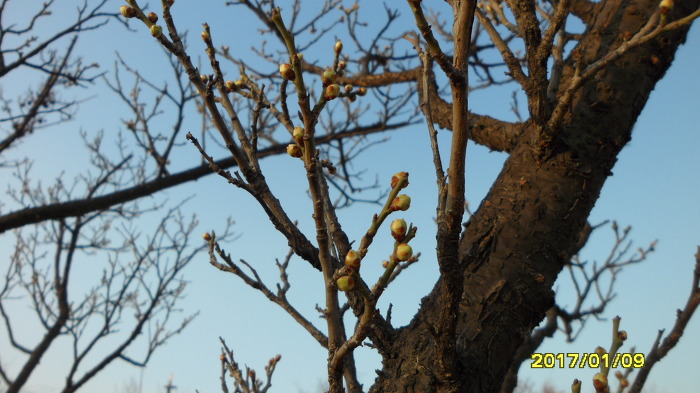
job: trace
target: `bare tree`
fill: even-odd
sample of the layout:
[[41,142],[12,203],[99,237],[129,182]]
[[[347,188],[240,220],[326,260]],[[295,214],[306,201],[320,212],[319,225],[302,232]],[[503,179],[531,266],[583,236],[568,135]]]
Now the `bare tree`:
[[[29,161],[7,162],[21,187],[10,193],[17,209],[0,216],[0,233],[13,229],[18,241],[0,295],[1,307],[23,290],[48,334],[35,347],[15,341],[11,316],[1,309],[11,344],[28,358],[17,377],[0,370],[9,391],[20,391],[50,344],[61,335],[73,340],[72,361],[63,391],[74,391],[116,358],[144,366],[154,350],[186,325],[189,318],[169,329],[165,325],[184,289],[181,271],[199,249],[190,245],[194,219],[186,221],[177,206],[167,211],[148,237],[129,222],[163,206],[142,207],[139,198],[215,173],[252,196],[292,249],[279,265],[281,282],[275,290],[264,282],[249,262],[233,260],[220,244],[230,233],[204,235],[212,266],[235,275],[289,313],[328,353],[328,391],[510,392],[514,388],[519,365],[558,327],[572,340],[578,323],[602,312],[614,293],[601,287],[603,274],[611,274],[610,284],[621,267],[643,260],[654,244],[630,256],[626,251],[628,231],[613,227],[617,241],[608,261],[590,271],[575,257],[592,230],[587,217],[648,96],[669,65],[690,24],[698,15],[698,1],[677,5],[641,0],[633,3],[572,1],[447,2],[454,16],[449,24],[415,0],[394,7],[411,11],[417,27],[405,32],[397,11],[386,6],[386,20],[373,37],[364,38],[360,4],[346,5],[340,0],[326,0],[311,13],[302,13],[302,2],[296,0],[284,16],[274,1],[245,0],[228,3],[256,15],[273,41],[256,50],[267,68],[233,55],[227,46],[214,46],[217,29],[205,25],[202,35],[210,65],[204,72],[195,67],[170,11],[173,0],[164,0],[156,12],[141,9],[137,1],[127,0],[121,15],[140,20],[164,48],[174,75],[172,85],[157,85],[124,60],[117,60],[114,74],[104,79],[131,112],[124,122],[127,134],[118,138],[118,157],[104,153],[102,137],[84,137],[95,167],[69,187],[60,178],[47,190],[31,184]],[[436,205],[439,279],[408,326],[396,327],[376,308],[379,297],[400,272],[419,259],[409,246],[418,229],[398,218],[389,225],[396,242],[381,278],[359,274],[362,261],[387,217],[409,209],[408,174],[400,171],[390,182],[364,183],[353,163],[372,141],[366,136],[422,122],[425,117],[430,135],[439,197]],[[57,82],[90,83],[99,75],[89,74],[91,67],[69,61],[72,48],[35,68],[31,60],[61,37],[93,29],[112,15],[101,12],[106,1],[79,9],[79,23],[37,46],[31,38],[23,46],[2,52],[18,54],[15,68],[26,66],[45,72],[48,81],[15,109],[6,100],[4,122],[11,125],[0,153],[47,122],[66,120],[75,106],[55,98]],[[303,161],[316,229],[314,240],[298,228],[268,186],[259,162],[263,157],[284,152]],[[508,154],[506,164],[480,207],[465,217],[465,159],[468,140]],[[322,329],[304,317],[286,297],[290,284],[285,270],[294,254],[318,269],[325,286],[325,303],[320,310],[326,324]],[[469,112],[468,91],[509,83],[517,84],[527,100],[527,114],[513,123]],[[222,339],[221,389],[228,392],[227,373],[234,379],[234,392],[268,391],[279,356],[271,358],[263,374],[239,365]],[[353,242],[343,230],[335,211],[358,201],[378,202],[378,211],[364,237]],[[170,165],[182,145],[184,115],[196,108],[202,113],[202,132],[185,136],[202,155],[202,164],[175,173]],[[68,285],[77,256],[102,255],[107,260],[98,285],[77,296]],[[691,295],[671,334],[658,340],[649,356],[648,369],[676,344],[700,299],[697,267]],[[366,341],[382,355],[383,365],[373,386],[366,390],[357,378],[352,352]],[[129,311],[133,312],[132,327],[118,346],[94,365],[84,365],[85,356]],[[580,302],[572,310],[555,305],[551,287],[562,269],[570,270]],[[315,59],[306,53],[323,37],[343,28],[352,52],[339,41],[331,51]],[[154,323],[158,333],[146,340],[146,354],[137,359],[128,352],[147,323]],[[159,133],[153,125],[165,105],[174,113],[171,132]],[[448,158],[440,155],[436,125],[452,132]],[[48,2],[22,31],[7,27],[6,34],[26,34],[54,2]],[[581,19],[587,28],[583,34],[569,32],[566,23],[573,15]],[[625,338],[616,321],[612,355]],[[224,78],[229,63],[241,72],[237,81]],[[378,196],[357,198],[357,190],[378,189]],[[632,392],[641,390],[647,370],[636,379]],[[605,391],[602,381],[609,371],[601,369],[596,390]],[[595,292],[600,303],[589,307],[585,303]],[[115,245],[109,231],[118,233],[123,242]],[[346,330],[346,319],[354,320],[354,329]],[[348,301],[342,305],[339,291],[345,291]],[[135,83],[129,91],[123,75]],[[544,329],[534,329],[546,317]],[[222,149],[227,157],[214,159]]]
[[[357,377],[352,352],[367,339],[384,359],[371,392],[464,392],[511,391],[518,365],[543,333],[534,329],[550,310],[550,321],[562,320],[567,334],[572,337],[570,321],[595,312],[577,306],[570,312],[554,306],[553,282],[566,265],[572,272],[582,267],[570,258],[577,253],[591,229],[585,222],[620,150],[630,138],[632,127],[653,86],[661,78],[692,21],[700,15],[697,2],[676,5],[649,1],[596,3],[581,1],[536,2],[528,1],[487,2],[447,1],[452,11],[451,23],[442,23],[437,14],[427,14],[421,0],[407,1],[419,32],[403,35],[416,51],[411,55],[400,38],[390,39],[384,34],[399,13],[387,8],[386,26],[368,46],[357,36],[359,4],[344,8],[340,1],[325,1],[316,15],[301,22],[301,2],[295,2],[286,18],[273,2],[242,1],[228,3],[251,10],[280,45],[274,50],[263,47],[257,54],[279,68],[279,73],[254,68],[214,44],[217,31],[206,24],[201,35],[211,67],[202,73],[192,62],[171,13],[172,1],[163,0],[162,15],[142,10],[136,0],[127,0],[121,11],[125,17],[139,19],[168,52],[177,57],[202,100],[222,143],[238,166],[234,174],[219,165],[195,135],[186,135],[215,173],[258,200],[268,218],[287,239],[292,252],[320,271],[325,287],[325,303],[320,311],[326,323],[324,332],[296,311],[285,296],[288,286],[285,263],[279,263],[282,284],[273,292],[247,261],[235,261],[221,247],[214,233],[206,235],[212,265],[235,275],[290,313],[328,352],[329,392],[363,392]],[[387,114],[405,99],[391,87],[413,81],[405,95],[417,90],[431,137],[437,185],[437,260],[441,276],[409,325],[397,328],[376,309],[377,301],[396,274],[416,259],[409,244],[418,229],[399,218],[390,224],[396,243],[382,276],[375,278],[360,274],[361,264],[379,229],[390,214],[410,208],[410,196],[399,193],[409,184],[407,172],[399,172],[392,178],[390,190],[365,235],[354,244],[342,229],[330,191],[344,156],[337,157],[318,147],[320,137],[333,133],[337,117],[327,112],[336,100],[355,102],[371,86]],[[292,138],[286,153],[301,160],[306,171],[315,227],[315,242],[297,228],[267,184],[259,164],[259,142]],[[468,139],[510,155],[487,196],[475,212],[465,220],[465,158]],[[527,118],[515,124],[469,112],[469,90],[513,80],[527,97]],[[337,8],[359,55],[345,56],[340,40],[328,56],[310,60],[305,50],[338,23],[331,21],[318,28],[323,18]],[[266,391],[269,386],[249,371],[245,378],[226,345],[222,357],[222,382],[227,371],[234,376],[237,391]],[[622,266],[643,258],[653,245],[625,262],[615,256],[577,287],[579,299],[585,300],[603,270],[613,274]],[[700,297],[696,279],[688,305],[679,315],[675,335],[666,340],[670,348],[676,342]],[[434,124],[453,131],[448,157],[441,156]],[[220,57],[241,66],[239,81],[225,80]],[[614,356],[626,337],[617,317],[613,322],[613,343],[608,353]],[[593,378],[596,391],[609,391],[607,365]],[[584,34],[571,33],[565,26],[570,16],[576,16],[586,25]],[[285,129],[280,138],[268,124],[273,118]],[[350,309],[357,323],[348,332],[344,321]],[[611,299],[611,291],[599,291],[601,308]],[[639,392],[646,374],[641,372],[631,391]],[[485,51],[495,49],[501,58],[494,62]],[[314,77],[320,77],[322,90],[313,90]],[[242,116],[241,101],[248,101],[248,116]],[[495,77],[497,69],[506,69],[506,80]],[[348,303],[342,306],[338,291],[347,293]],[[581,390],[581,381],[574,382],[573,391]],[[654,353],[665,354],[656,343]],[[379,49],[379,38],[389,43]]]
[[[182,271],[204,246],[191,244],[196,218],[184,216],[180,209],[181,203],[168,207],[164,200],[153,204],[117,203],[60,217],[53,221],[40,220],[34,225],[13,230],[15,245],[5,266],[0,284],[0,316],[3,328],[3,352],[0,356],[0,381],[7,393],[23,391],[44,356],[54,347],[68,348],[61,369],[65,371],[63,386],[55,386],[63,392],[75,392],[114,361],[119,360],[138,366],[145,366],[154,352],[186,327],[195,315],[176,318],[181,310],[175,305],[183,296],[186,285]],[[37,9],[24,21],[13,20],[10,9],[17,3],[6,0],[0,4],[0,77],[5,83],[19,74],[39,84],[15,96],[2,96],[2,107],[0,151],[2,169],[7,173],[7,195],[1,207],[17,206],[26,210],[77,199],[88,205],[101,196],[128,187],[148,174],[138,155],[121,148],[117,158],[107,152],[101,135],[83,135],[85,146],[91,157],[92,167],[72,180],[59,177],[45,188],[33,179],[31,158],[8,158],[28,137],[71,120],[77,112],[79,100],[62,98],[70,91],[93,85],[103,74],[96,72],[97,64],[86,64],[74,53],[78,39],[116,19],[117,12],[105,10],[106,0],[79,5],[74,20],[50,33],[39,33],[59,6],[52,1],[36,5]],[[23,332],[29,324],[42,330],[42,334],[29,341]],[[151,227],[136,226],[133,221],[137,217],[150,218]],[[6,365],[13,354],[14,369]],[[33,315],[17,306],[29,306]]]

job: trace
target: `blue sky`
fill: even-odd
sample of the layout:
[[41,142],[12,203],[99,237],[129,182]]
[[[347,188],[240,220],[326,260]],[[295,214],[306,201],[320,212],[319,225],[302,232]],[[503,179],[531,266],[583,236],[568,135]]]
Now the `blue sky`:
[[[612,316],[619,315],[630,337],[622,351],[634,346],[646,354],[659,329],[669,329],[688,296],[696,247],[700,242],[700,210],[696,199],[700,191],[700,154],[700,128],[697,124],[697,109],[700,102],[700,81],[695,70],[700,59],[700,28],[694,27],[665,78],[658,84],[636,126],[631,142],[625,147],[588,221],[595,224],[608,219],[633,227],[632,238],[641,247],[658,238],[657,250],[642,264],[628,268],[617,279],[617,296],[607,309],[605,321],[591,321],[576,342],[568,345],[559,337],[546,342],[540,352],[590,352],[598,345],[609,346]],[[200,315],[188,329],[155,354],[147,370],[114,364],[87,386],[86,391],[119,392],[132,378],[143,382],[144,392],[160,392],[170,373],[180,392],[217,392],[218,388],[219,335],[233,348],[238,361],[260,370],[274,354],[282,354],[273,383],[279,392],[317,392],[325,377],[325,352],[290,317],[237,279],[213,269],[204,254],[187,268],[188,296],[181,306],[187,314],[200,310]],[[408,323],[421,298],[431,289],[437,275],[433,241],[435,191],[428,137],[423,123],[397,133],[387,133],[392,139],[365,152],[356,169],[368,169],[365,180],[372,183],[374,176],[386,187],[393,172],[407,171],[412,175],[408,192],[413,198],[412,208],[402,216],[420,228],[413,248],[424,256],[388,289],[379,305],[383,311],[392,302],[394,325]],[[277,233],[251,197],[214,176],[159,194],[174,203],[195,194],[185,206],[185,212],[198,214],[201,231],[223,229],[225,214],[235,219],[239,238],[225,246],[235,257],[251,262],[272,287],[279,276],[273,262],[287,253],[286,241]],[[123,128],[124,107],[99,83],[78,95],[93,98],[81,106],[77,120],[33,136],[13,153],[20,157],[34,151],[36,179],[47,185],[57,173],[75,174],[88,164],[77,137],[80,129],[92,133],[101,130],[111,139]],[[116,50],[129,63],[156,81],[164,80],[164,54],[140,24],[130,24],[137,32],[126,32],[123,27],[111,22],[107,28],[86,35],[79,45],[86,59],[99,61],[103,70],[111,71]],[[234,52],[250,53],[248,49],[259,41],[254,18],[240,8],[225,8],[216,1],[217,14],[186,2],[178,2],[173,11],[181,31],[190,30],[193,58],[206,63],[198,37],[202,21],[211,24],[215,43],[229,45]],[[700,385],[700,375],[685,368],[700,361],[700,323],[696,317],[689,325],[679,346],[653,371],[647,385],[651,393],[690,392]],[[262,165],[272,189],[305,233],[312,233],[311,204],[304,191],[305,177],[300,163],[285,156],[266,158]],[[472,206],[477,206],[500,169],[505,156],[470,144],[467,165],[467,198]],[[291,286],[289,296],[303,314],[323,327],[313,307],[323,302],[321,281],[317,273],[298,259],[293,259],[289,270]],[[512,120],[509,96],[516,86],[510,85],[489,91],[477,91],[470,96],[473,111]],[[530,370],[526,361],[521,377],[536,386],[547,383],[565,392],[574,377],[589,382],[594,370]],[[49,353],[27,391],[50,391],[61,379],[63,347],[58,346]],[[359,240],[378,207],[358,204],[339,213],[342,225],[352,239]],[[608,253],[613,233],[607,227],[597,231],[582,254],[583,259],[601,261]],[[391,243],[388,230],[380,234],[367,259],[377,264],[363,264],[363,275],[378,276],[382,259],[390,252]],[[380,358],[369,349],[359,348],[358,365],[361,381],[370,386]],[[175,167],[186,168],[200,161],[197,153],[188,145],[177,150]],[[563,275],[556,287],[561,304],[571,304],[569,280]],[[367,10],[368,29],[379,28],[383,10]],[[6,96],[25,83],[2,80]],[[2,355],[3,365],[20,363],[22,357]],[[11,236],[0,236],[1,250],[10,250]],[[317,44],[330,50],[335,38],[331,35]],[[196,130],[198,117],[190,107],[192,119],[189,126]],[[443,149],[449,140],[449,132],[440,133]],[[0,258],[0,268],[6,268],[8,251]],[[407,9],[402,9],[403,18],[410,17]],[[172,122],[164,115],[164,128]],[[60,11],[52,23],[59,23]]]

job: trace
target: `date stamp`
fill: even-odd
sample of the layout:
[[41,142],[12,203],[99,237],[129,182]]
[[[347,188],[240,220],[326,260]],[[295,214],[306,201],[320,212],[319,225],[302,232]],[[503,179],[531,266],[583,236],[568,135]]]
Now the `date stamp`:
[[602,354],[594,353],[533,353],[531,356],[531,368],[597,368],[602,366],[608,368],[643,368],[645,361],[645,355],[642,353],[617,353],[612,356],[607,353]]

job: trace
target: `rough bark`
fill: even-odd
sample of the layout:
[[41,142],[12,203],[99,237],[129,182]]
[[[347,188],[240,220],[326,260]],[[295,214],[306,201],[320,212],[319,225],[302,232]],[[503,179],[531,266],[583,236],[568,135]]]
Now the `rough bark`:
[[[676,50],[683,41],[687,30],[664,34],[651,44],[635,49],[600,72],[579,91],[560,129],[554,131],[553,140],[543,139],[543,126],[532,121],[528,122],[492,188],[467,225],[460,243],[459,255],[463,272],[463,291],[460,302],[456,343],[460,353],[458,369],[464,372],[456,378],[459,392],[498,392],[515,352],[553,304],[552,285],[576,245],[578,237],[606,179],[610,175],[618,154],[631,137],[631,131],[652,90],[671,64]],[[452,296],[441,279],[424,299],[413,321],[398,332],[390,346],[382,351],[384,369],[380,371],[371,392],[440,392],[449,390],[436,383],[441,377],[436,369],[436,339],[441,333],[434,328],[439,312]],[[591,23],[577,50],[584,63],[590,63],[615,48],[643,25],[658,6],[657,1],[641,0],[628,3],[618,1],[602,3],[589,18]],[[700,1],[694,0],[677,5],[672,15],[686,15],[696,9]],[[573,71],[571,58],[562,74],[564,88]]]

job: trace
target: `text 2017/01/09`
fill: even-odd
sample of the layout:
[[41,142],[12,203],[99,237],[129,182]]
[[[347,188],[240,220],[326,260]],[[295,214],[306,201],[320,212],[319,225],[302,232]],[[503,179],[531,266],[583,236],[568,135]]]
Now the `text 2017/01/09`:
[[615,368],[619,367],[626,368],[640,368],[644,366],[645,357],[643,353],[617,353],[612,356],[607,353],[600,354],[596,353],[533,353],[531,356],[532,361],[531,368],[597,368],[601,366],[608,368]]

